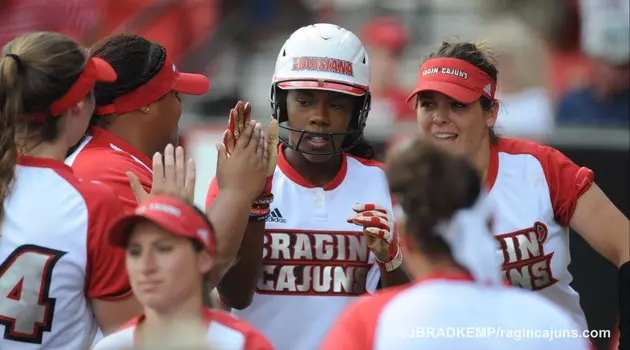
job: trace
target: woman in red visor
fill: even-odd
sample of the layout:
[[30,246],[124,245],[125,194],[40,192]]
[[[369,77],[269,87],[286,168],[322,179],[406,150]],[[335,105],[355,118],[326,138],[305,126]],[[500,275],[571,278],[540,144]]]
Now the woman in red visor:
[[499,108],[495,95],[498,74],[493,54],[482,46],[466,42],[444,42],[420,67],[416,88],[408,99],[414,102],[421,134],[426,138],[471,161],[485,180],[486,189],[497,210],[492,232],[497,240],[498,257],[501,261],[504,278],[511,284],[540,293],[566,310],[583,330],[587,330],[587,323],[579,302],[579,295],[570,285],[573,277],[567,268],[571,259],[569,249],[569,228],[578,233],[598,252],[612,263],[620,267],[621,298],[629,298],[628,284],[630,280],[630,227],[628,219],[622,214],[595,183],[593,171],[576,164],[556,149],[527,141],[498,137],[493,130]]
[[[145,191],[150,192],[152,184],[152,158],[155,153],[164,151],[167,159],[172,157],[175,148],[171,144],[177,145],[178,123],[182,113],[181,94],[198,95],[206,93],[210,87],[208,78],[199,74],[180,73],[163,46],[139,36],[130,34],[119,34],[100,41],[91,48],[92,54],[108,62],[118,72],[118,80],[114,83],[97,84],[95,91],[97,108],[87,135],[65,162],[71,165],[77,175],[86,179],[99,181],[111,186],[123,202],[125,211],[132,212],[137,203],[129,184],[128,172],[135,174]],[[209,216],[216,226],[218,253],[215,265],[217,280],[222,274],[222,270],[230,264],[238,247],[225,249],[224,245],[233,245],[230,240],[234,232],[243,232],[251,206],[250,196],[242,184],[257,181],[252,177],[259,173],[260,182],[265,182],[266,174],[257,168],[263,163],[262,152],[255,153],[265,144],[255,142],[254,147],[244,148],[244,153],[252,155],[252,162],[239,161],[238,157],[231,157],[222,164],[224,173],[231,174],[222,179],[221,187],[236,190],[223,193],[217,205],[209,209]],[[248,125],[249,134],[252,139],[259,139],[260,129],[254,130],[254,125]]]
[[[179,200],[165,196],[151,196],[141,202],[134,213],[121,218],[113,227],[109,237],[111,244],[126,249],[126,266],[135,295],[144,307],[144,313],[132,319],[117,332],[106,337],[95,346],[94,350],[109,350],[129,348],[135,345],[144,345],[162,348],[169,345],[185,348],[195,345],[199,348],[212,345],[220,349],[249,350],[273,350],[268,340],[251,326],[223,311],[210,309],[204,306],[204,299],[209,293],[204,276],[209,273],[216,253],[215,238],[212,226],[202,211]],[[195,334],[187,339],[180,339],[173,329],[182,321],[201,326],[200,334]],[[173,340],[185,342],[173,345]]]
[[97,81],[114,82],[117,74],[105,60],[89,56],[87,51],[64,35],[48,32],[37,32],[15,38],[4,47],[0,61],[0,196],[3,204],[0,208],[0,349],[86,349],[94,342],[98,327],[108,334],[141,309],[131,294],[124,264],[124,252],[108,244],[107,234],[113,220],[123,214],[119,200],[108,186],[79,180],[63,161],[68,149],[84,135],[94,108],[93,88]]

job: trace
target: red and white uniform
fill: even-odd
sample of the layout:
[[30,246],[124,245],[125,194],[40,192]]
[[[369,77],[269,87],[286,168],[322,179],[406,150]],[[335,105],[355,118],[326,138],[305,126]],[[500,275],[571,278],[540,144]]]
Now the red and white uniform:
[[584,314],[580,306],[578,293],[570,287],[572,276],[567,268],[570,262],[569,241],[569,223],[576,207],[578,198],[593,184],[594,174],[590,169],[578,166],[557,150],[528,141],[509,139],[499,139],[498,146],[491,146],[491,157],[486,183],[489,190],[488,200],[493,201],[496,213],[492,231],[499,243],[498,255],[503,265],[504,278],[513,285],[527,289],[537,291],[567,311],[581,328],[588,329]]
[[530,350],[534,349],[557,350],[589,350],[588,341],[566,313],[562,309],[538,295],[509,287],[485,285],[473,282],[469,277],[458,275],[433,275],[407,286],[388,289],[378,293],[373,297],[360,300],[345,310],[321,346],[320,350],[390,350],[448,350],[457,349],[480,350]]
[[[232,312],[263,332],[277,349],[284,350],[316,349],[327,331],[343,309],[362,295],[374,292],[379,281],[380,271],[374,256],[367,247],[366,239],[360,228],[345,221],[356,213],[351,208],[357,203],[377,203],[391,211],[391,199],[385,174],[377,162],[344,155],[341,170],[331,182],[323,187],[316,187],[310,184],[289,165],[280,146],[278,154],[278,165],[273,176],[273,190],[274,198],[266,224],[263,255],[263,271],[251,304],[248,308]],[[208,194],[208,206],[219,191],[214,180]]]
[[[207,337],[208,345],[216,346],[217,349],[226,350],[273,350],[273,346],[269,342],[262,334],[248,324],[233,317],[230,314],[223,311],[206,308],[204,311],[204,318],[207,328]],[[104,338],[96,344],[93,350],[118,350],[132,347],[135,343],[138,327],[144,319],[144,314],[131,320],[118,331]]]
[[76,150],[64,162],[71,167],[77,176],[87,180],[98,181],[110,186],[119,197],[124,207],[125,212],[130,213],[136,208],[137,202],[130,186],[126,172],[131,171],[137,176],[146,191],[150,193],[152,182],[152,163],[151,159],[117,136],[101,128],[90,128],[90,135],[84,139]]
[[10,350],[45,349],[49,350],[84,349],[90,346],[94,340],[98,327],[91,308],[90,299],[117,300],[128,297],[131,293],[124,262],[125,251],[110,245],[107,239],[107,232],[112,221],[122,214],[120,202],[111,189],[103,185],[77,179],[70,168],[59,161],[48,159],[20,156],[17,163],[13,189],[4,202],[5,213],[0,232],[0,348]]

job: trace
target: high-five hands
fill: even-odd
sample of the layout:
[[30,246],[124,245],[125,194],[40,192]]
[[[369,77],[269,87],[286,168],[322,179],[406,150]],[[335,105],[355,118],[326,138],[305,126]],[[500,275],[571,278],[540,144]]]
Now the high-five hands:
[[388,271],[392,271],[398,268],[402,263],[402,256],[395,228],[395,221],[393,213],[380,205],[371,203],[357,204],[352,208],[357,214],[352,217],[347,219],[347,221],[363,227],[363,232],[366,236],[368,248],[375,254],[377,262]]
[[165,149],[163,156],[160,152],[156,152],[153,157],[153,179],[151,192],[147,194],[136,175],[131,172],[126,173],[136,200],[140,202],[153,195],[164,195],[173,197],[186,202],[192,204],[194,200],[194,190],[196,178],[195,162],[191,159],[186,162],[184,150],[180,145],[176,149],[172,144],[168,144]]
[[[269,205],[273,200],[272,189],[273,175],[277,161],[278,127],[277,121],[271,120],[266,137],[262,130],[262,125],[251,120],[251,104],[239,101],[235,107],[230,113],[228,125],[228,129],[223,133],[223,144],[218,146],[220,155],[219,162],[229,162],[234,158],[243,158],[248,153],[249,163],[234,161],[234,166],[230,169],[232,174],[229,179],[223,173],[219,174],[219,168],[217,168],[217,181],[220,190],[235,187],[241,188],[244,193],[252,202],[252,208],[250,214],[250,220],[255,221],[265,220],[269,212]],[[218,163],[218,167],[223,166]],[[226,185],[226,181],[231,182]]]
[[[244,104],[243,102],[239,101],[234,109],[231,110],[228,126],[223,135],[223,142],[224,146],[227,151],[228,156],[232,154],[236,146],[236,142],[243,133],[245,129],[251,120],[251,106],[248,102]],[[278,125],[277,120],[272,119],[268,127],[266,141],[269,154],[269,159],[266,173],[268,177],[273,175],[277,162],[277,148],[279,140],[278,131]]]

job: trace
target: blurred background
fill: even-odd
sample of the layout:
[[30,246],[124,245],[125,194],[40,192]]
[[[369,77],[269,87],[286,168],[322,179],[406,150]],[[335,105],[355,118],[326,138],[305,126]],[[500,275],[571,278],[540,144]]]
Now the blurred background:
[[[499,54],[499,81],[497,96],[502,102],[497,131],[500,135],[527,138],[555,146],[577,163],[594,169],[600,186],[627,216],[629,207],[628,168],[630,101],[630,17],[629,0],[246,0],[0,0],[0,45],[23,32],[42,30],[61,31],[87,46],[108,35],[118,32],[134,32],[164,45],[181,70],[206,73],[211,79],[211,91],[205,96],[187,99],[181,125],[181,139],[198,164],[197,203],[203,205],[207,187],[214,173],[216,154],[214,146],[226,125],[229,111],[239,99],[252,102],[254,119],[266,122],[270,116],[269,89],[276,57],[284,41],[298,27],[317,22],[331,22],[354,31],[364,42],[371,60],[373,102],[365,137],[377,150],[381,159],[387,149],[407,140],[416,129],[414,112],[405,102],[406,95],[412,90],[421,59],[444,39],[483,40]],[[572,270],[575,277],[573,285],[580,292],[590,329],[614,329],[617,320],[616,268],[600,257],[572,232]],[[594,339],[599,349],[609,349],[614,343],[606,339]]]

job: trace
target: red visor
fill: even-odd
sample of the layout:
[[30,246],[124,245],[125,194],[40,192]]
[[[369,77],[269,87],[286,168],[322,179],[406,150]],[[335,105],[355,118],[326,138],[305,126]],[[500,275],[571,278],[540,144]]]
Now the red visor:
[[106,82],[115,82],[117,78],[116,72],[113,69],[107,62],[99,58],[92,57],[87,60],[83,71],[75,82],[63,96],[50,105],[50,109],[51,115],[55,117],[60,115],[64,112],[83,99],[91,92],[94,86],[97,81]]
[[412,94],[407,98],[407,104],[419,93],[425,91],[436,91],[444,94],[460,102],[467,104],[475,101],[484,96],[493,101],[494,99],[496,84],[490,76],[475,66],[463,60],[451,58],[435,58],[427,61],[420,67],[416,87]]
[[370,87],[362,86],[357,86],[347,85],[343,83],[332,80],[314,81],[316,80],[294,80],[290,81],[279,82],[278,85],[282,90],[292,90],[305,89],[320,90],[333,91],[356,96],[363,96],[367,90],[368,92]]
[[115,222],[110,232],[109,241],[112,245],[125,248],[133,224],[142,219],[148,220],[156,224],[165,230],[175,235],[196,240],[204,246],[210,255],[214,257],[215,251],[215,240],[213,231],[201,214],[188,205],[180,201],[170,197],[162,196],[153,196],[140,203],[133,214],[125,215]]
[[96,115],[118,114],[122,114],[137,110],[144,106],[154,102],[171,91],[176,91],[184,94],[195,95],[201,95],[206,93],[210,86],[209,80],[206,76],[199,74],[180,73],[167,55],[164,65],[160,72],[145,84],[130,93],[115,99],[111,105],[99,106],[96,109]]

